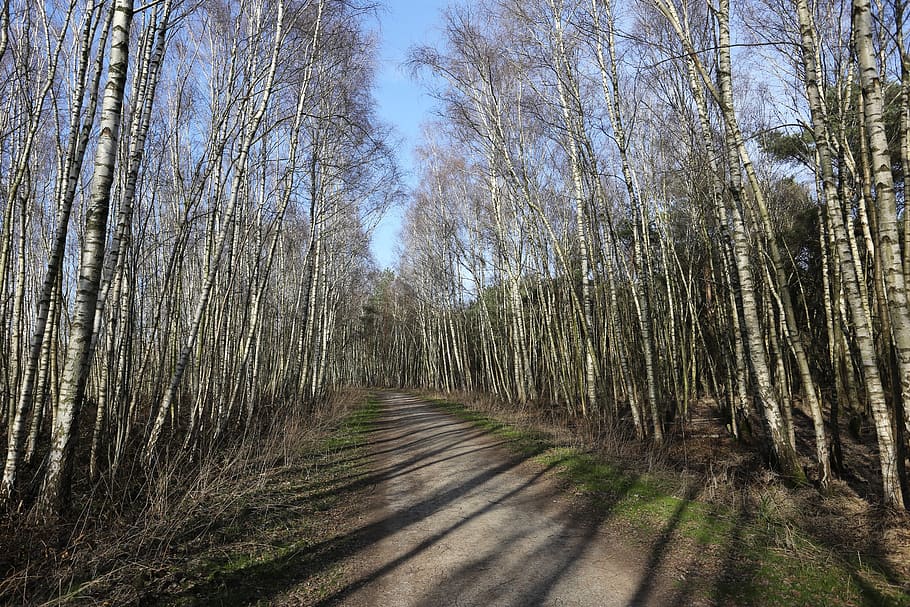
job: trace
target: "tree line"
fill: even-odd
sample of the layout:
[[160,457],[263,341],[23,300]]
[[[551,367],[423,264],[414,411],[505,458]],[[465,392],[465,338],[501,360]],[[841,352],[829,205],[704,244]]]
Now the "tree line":
[[[209,458],[218,445],[271,423],[280,407],[313,407],[338,385],[391,385],[480,392],[570,416],[596,427],[628,427],[640,440],[659,445],[698,421],[706,407],[721,417],[729,433],[755,444],[784,477],[825,487],[851,466],[843,432],[868,435],[877,464],[882,500],[893,507],[910,501],[906,459],[910,429],[910,215],[905,210],[904,167],[910,166],[910,72],[904,0],[681,0],[487,0],[452,6],[445,12],[442,43],[413,50],[410,65],[439,99],[439,120],[429,126],[418,156],[419,178],[406,213],[402,258],[396,272],[377,272],[369,252],[369,232],[402,190],[389,130],[377,119],[372,94],[376,40],[365,24],[375,7],[343,0],[48,1],[3,0],[0,29],[0,420],[6,442],[0,498],[8,508],[54,514],[68,507],[73,484],[114,491],[124,479],[147,476],[180,453]],[[800,450],[801,422],[812,446]]]
[[111,489],[123,478],[146,477],[179,452],[207,458],[216,445],[268,423],[280,406],[312,407],[335,383],[339,328],[356,316],[350,303],[372,269],[367,236],[386,207],[400,195],[399,175],[386,126],[377,119],[372,95],[376,41],[367,27],[374,7],[344,0],[164,0],[142,4],[129,0],[3,0],[0,27],[0,343],[0,421],[6,445],[0,499],[9,509],[55,514],[69,507],[73,484]]
[[[843,448],[844,432],[869,430],[884,503],[902,507],[909,499],[906,464],[910,425],[910,214],[905,209],[904,170],[910,163],[910,69],[904,0],[745,0],[731,5],[730,0],[486,0],[451,7],[446,13],[441,44],[413,50],[410,64],[440,100],[440,119],[429,128],[419,155],[420,177],[406,216],[404,250],[399,271],[378,276],[343,353],[347,382],[475,391],[559,411],[596,425],[628,425],[639,439],[661,444],[670,432],[685,430],[706,404],[724,419],[728,432],[756,444],[783,477],[824,487],[851,465]],[[808,452],[798,450],[797,433],[802,419],[812,446]]]

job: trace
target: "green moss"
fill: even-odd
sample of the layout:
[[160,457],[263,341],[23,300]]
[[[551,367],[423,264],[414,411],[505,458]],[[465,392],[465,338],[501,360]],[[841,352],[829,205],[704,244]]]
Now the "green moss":
[[697,591],[719,604],[767,606],[805,605],[910,607],[910,595],[891,584],[871,560],[839,556],[817,546],[790,526],[770,504],[763,504],[753,516],[679,496],[681,489],[672,483],[649,474],[634,474],[587,452],[572,448],[555,446],[545,435],[509,425],[450,401],[436,400],[438,406],[462,419],[469,421],[503,439],[517,452],[531,456],[543,466],[555,469],[607,517],[620,519],[654,541],[656,545],[666,542],[689,543],[681,548],[702,557],[701,552],[712,554],[722,570],[711,580],[697,580],[691,583]]
[[549,440],[544,434],[512,426],[473,410],[468,409],[462,404],[442,399],[430,399],[435,405],[463,420],[470,422],[494,435],[507,441],[513,450],[527,456],[533,456],[541,453],[551,446]]
[[728,579],[714,588],[713,597],[717,602],[776,607],[795,605],[825,605],[903,607],[910,605],[910,598],[898,588],[890,587],[880,574],[869,569],[855,568],[848,562],[813,550],[811,545],[800,548],[799,554],[771,547],[762,541],[745,548],[740,556],[741,574],[737,579]]
[[169,596],[159,597],[159,604],[176,605],[249,605],[270,604],[280,589],[294,587],[303,592],[315,603],[339,589],[343,575],[343,563],[350,550],[351,538],[337,532],[332,520],[340,520],[344,513],[337,512],[358,489],[357,479],[365,462],[363,458],[367,432],[380,412],[379,401],[372,396],[365,404],[342,421],[336,430],[304,455],[302,467],[281,474],[259,494],[249,497],[250,505],[238,504],[231,521],[220,529],[213,544],[196,556],[193,561],[181,566],[187,579],[180,590]]

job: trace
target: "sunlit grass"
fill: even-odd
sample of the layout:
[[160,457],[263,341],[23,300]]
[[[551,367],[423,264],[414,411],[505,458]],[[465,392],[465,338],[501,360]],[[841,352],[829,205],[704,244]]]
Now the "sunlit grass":
[[721,604],[768,606],[803,605],[850,606],[856,605],[910,607],[910,597],[901,589],[888,584],[884,576],[867,562],[859,562],[855,556],[834,555],[832,551],[816,545],[767,508],[747,516],[725,507],[683,497],[681,485],[655,474],[632,473],[597,456],[574,447],[558,446],[545,434],[507,424],[458,403],[436,399],[435,404],[460,418],[471,422],[508,442],[510,448],[533,459],[543,466],[554,469],[595,507],[638,531],[646,538],[678,543],[679,549],[703,557],[710,555],[728,560],[727,570],[715,580],[700,580],[694,585],[703,596]]
[[[366,402],[343,420],[333,432],[302,455],[307,464],[304,469],[293,470],[259,494],[251,496],[249,505],[238,505],[239,513],[233,523],[221,529],[217,538],[212,538],[212,546],[189,564],[186,575],[192,582],[174,596],[163,599],[163,603],[173,605],[260,605],[259,590],[286,581],[302,586],[309,599],[316,601],[336,590],[343,576],[343,559],[336,558],[345,552],[348,541],[344,535],[337,535],[326,519],[340,516],[335,511],[343,506],[351,491],[351,481],[363,466],[366,437],[380,411],[379,401],[371,396]],[[262,501],[273,505],[268,509],[275,517],[262,516]],[[329,561],[320,557],[327,553],[334,555]]]

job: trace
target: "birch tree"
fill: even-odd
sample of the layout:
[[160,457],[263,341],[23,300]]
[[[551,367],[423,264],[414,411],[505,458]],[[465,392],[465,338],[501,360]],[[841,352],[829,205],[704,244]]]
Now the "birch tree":
[[58,409],[54,417],[51,435],[51,447],[40,497],[41,509],[46,512],[58,512],[68,498],[72,466],[73,440],[85,394],[95,310],[97,302],[107,236],[107,225],[117,148],[120,135],[120,123],[129,59],[130,35],[133,13],[133,0],[117,0],[114,4],[108,65],[108,76],[101,107],[100,132],[95,154],[90,203],[87,212],[84,241],[79,266],[79,276],[71,330],[66,353],[66,362],[62,374]]

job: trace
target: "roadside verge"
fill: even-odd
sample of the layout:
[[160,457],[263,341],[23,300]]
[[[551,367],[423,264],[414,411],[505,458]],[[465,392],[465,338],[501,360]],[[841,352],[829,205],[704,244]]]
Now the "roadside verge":
[[817,605],[844,606],[863,605],[910,606],[906,583],[888,571],[885,565],[866,555],[842,555],[813,541],[786,517],[785,512],[770,497],[751,512],[699,500],[702,488],[667,471],[642,473],[624,469],[590,451],[561,443],[546,431],[509,424],[457,402],[432,397],[435,405],[500,437],[515,451],[531,457],[540,466],[552,468],[579,501],[580,507],[595,509],[613,532],[621,533],[648,554],[648,566],[655,574],[672,575],[683,593],[697,603],[704,601],[724,605]]

